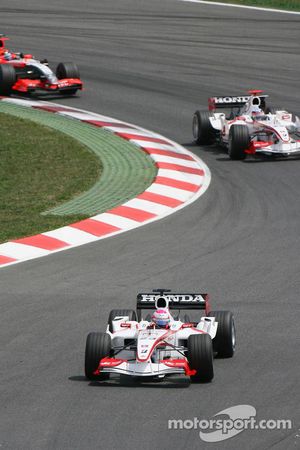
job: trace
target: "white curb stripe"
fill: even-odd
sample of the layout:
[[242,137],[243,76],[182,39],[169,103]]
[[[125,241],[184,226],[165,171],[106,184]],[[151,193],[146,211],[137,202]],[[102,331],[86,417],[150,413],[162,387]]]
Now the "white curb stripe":
[[[24,243],[18,241],[5,243],[0,245],[0,267],[47,255],[98,240],[106,238],[160,219],[184,207],[203,195],[210,183],[210,172],[206,165],[195,155],[176,143],[161,135],[122,121],[87,111],[47,102],[8,98],[1,100],[13,104],[45,110],[55,114],[69,117],[75,120],[80,120],[103,128],[111,132],[121,135],[134,135],[134,139],[128,140],[145,150],[157,164],[158,169],[157,176],[151,186],[147,188],[141,196],[130,200],[118,207],[77,223],[27,238]],[[176,157],[160,154],[159,150],[176,153]],[[172,166],[160,169],[159,164]],[[153,140],[163,140],[163,142],[153,142]],[[200,174],[188,173],[194,171]],[[6,261],[7,257],[13,261]],[[144,137],[149,139],[138,139]]]
[[49,251],[37,247],[29,246],[24,244],[13,242],[8,242],[0,245],[1,254],[12,258],[21,259],[29,259],[47,255]]
[[212,6],[216,5],[218,6],[231,7],[244,9],[248,9],[262,11],[279,13],[299,15],[300,13],[300,12],[294,11],[283,10],[281,9],[267,8],[255,6],[246,5],[242,5],[227,3],[203,0],[179,0],[177,1],[205,4]]
[[166,156],[158,154],[151,154],[151,158],[156,162],[165,162],[182,166],[184,166],[192,168],[199,169],[199,165],[196,162],[183,159],[176,158],[168,156]]
[[93,217],[94,220],[98,220],[98,221],[107,223],[125,230],[127,229],[131,229],[136,227],[140,224],[137,221],[113,214],[107,213],[103,213]]
[[143,147],[155,149],[164,150],[168,150],[173,152],[180,153],[184,154],[185,153],[178,151],[180,150],[173,148],[175,147],[169,144],[164,144],[151,141],[140,140],[134,139],[130,139],[130,143],[131,142],[139,146],[139,147]]
[[70,245],[78,245],[83,243],[88,243],[94,241],[98,239],[97,237],[93,235],[69,226],[66,226],[61,228],[47,232],[44,232],[43,235],[51,237],[65,242]]
[[151,212],[149,213],[160,215],[171,209],[173,209],[166,206],[146,200],[138,199],[137,198],[131,200],[124,204],[124,206],[128,206],[129,207],[138,209],[142,211]]
[[186,191],[180,189],[162,185],[155,183],[148,188],[146,192],[150,192],[167,196],[171,198],[185,202],[189,197],[190,199],[190,192]]
[[186,173],[168,169],[160,169],[159,171],[159,175],[163,177],[169,178],[174,180],[192,183],[193,184],[198,185],[202,184],[204,178],[205,177],[201,175],[189,174]]

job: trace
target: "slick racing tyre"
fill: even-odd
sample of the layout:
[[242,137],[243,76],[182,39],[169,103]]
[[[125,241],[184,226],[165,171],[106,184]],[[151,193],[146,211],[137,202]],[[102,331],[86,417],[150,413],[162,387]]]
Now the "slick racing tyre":
[[286,109],[281,107],[278,107],[270,106],[265,109],[265,114],[273,114],[275,115],[277,111],[286,111]]
[[0,95],[9,96],[11,93],[12,87],[16,82],[16,73],[14,67],[9,64],[2,64],[4,65],[0,65]]
[[210,382],[213,378],[214,374],[213,367],[213,351],[212,342],[211,338],[209,334],[194,334],[189,336],[187,344],[187,357],[189,365],[191,369],[195,369],[197,372],[195,375],[191,376],[191,381],[201,383]]
[[130,321],[137,321],[136,313],[134,310],[126,309],[113,309],[115,310],[111,310],[108,320],[109,330],[111,332],[113,332],[113,327],[112,323],[115,318],[115,317],[122,316],[128,316]]
[[213,341],[213,348],[219,358],[229,358],[233,356],[235,350],[236,342],[236,335],[234,319],[233,314],[229,311],[211,311],[208,313],[208,317],[215,317],[216,322],[218,323],[217,333]]
[[229,136],[228,152],[230,159],[235,160],[241,160],[245,159],[246,155],[245,150],[250,146],[250,140],[249,131],[246,125],[242,125],[236,124],[238,125],[232,125],[230,129]]
[[212,113],[205,111],[196,111],[193,117],[193,122],[192,126],[193,132],[193,136],[196,143],[200,145],[209,145],[214,143],[216,139],[215,131],[212,126],[210,122],[209,117],[213,117]]
[[94,371],[98,368],[99,363],[101,359],[110,355],[111,347],[111,337],[106,333],[94,332],[90,332],[87,337],[85,352],[85,376],[90,380],[97,380],[101,381],[109,378],[109,373],[105,373],[98,375],[94,375]]
[[79,70],[76,64],[72,63],[73,62],[69,62],[67,63],[59,63],[56,69],[56,75],[58,79],[71,78],[80,78]]

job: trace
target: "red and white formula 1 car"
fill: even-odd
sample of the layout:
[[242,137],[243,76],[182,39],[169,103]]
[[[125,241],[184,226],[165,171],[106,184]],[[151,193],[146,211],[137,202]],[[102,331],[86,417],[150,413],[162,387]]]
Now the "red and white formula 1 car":
[[[193,118],[193,133],[196,144],[207,145],[216,143],[227,148],[230,159],[240,160],[245,159],[246,155],[262,154],[283,157],[294,156],[300,153],[300,121],[298,117],[293,118],[293,115],[285,110],[266,107],[266,95],[262,95],[262,91],[250,91],[248,96],[238,96],[216,97],[209,98],[209,111],[196,111]],[[229,115],[222,111],[218,109],[229,109]]]
[[[174,374],[182,374],[190,377],[192,382],[210,382],[214,376],[213,365],[213,358],[214,354],[222,358],[228,358],[233,356],[235,349],[235,327],[233,314],[228,311],[210,311],[208,299],[208,294],[194,294],[173,293],[165,289],[156,289],[151,293],[142,293],[137,295],[137,311],[123,309],[111,311],[106,332],[91,332],[87,337],[85,355],[85,376],[91,380],[103,380],[108,379],[111,373],[127,375],[137,377],[160,378]],[[185,315],[183,321],[179,318],[181,310],[205,310],[205,315],[196,322],[192,322],[189,317]],[[146,318],[142,318],[142,310],[152,310],[154,315],[148,314]],[[174,311],[178,312],[176,318],[170,313]]]
[[83,86],[77,66],[73,63],[59,63],[56,69],[56,74],[49,68],[47,60],[39,61],[29,54],[15,53],[10,52],[6,47],[7,37],[0,35],[0,95],[8,96],[14,93],[21,94],[53,94],[74,95],[77,91],[82,89]]

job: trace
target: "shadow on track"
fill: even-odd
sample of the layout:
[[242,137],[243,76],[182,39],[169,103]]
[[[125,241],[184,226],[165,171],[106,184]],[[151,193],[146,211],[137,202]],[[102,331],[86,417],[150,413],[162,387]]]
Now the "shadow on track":
[[187,388],[191,385],[189,378],[168,378],[167,381],[163,380],[158,380],[144,381],[134,378],[127,376],[114,377],[107,381],[88,381],[84,376],[78,375],[80,376],[72,376],[68,378],[71,381],[83,382],[88,383],[89,387],[116,388],[120,388],[124,387],[131,388],[140,388],[163,389],[180,389]]

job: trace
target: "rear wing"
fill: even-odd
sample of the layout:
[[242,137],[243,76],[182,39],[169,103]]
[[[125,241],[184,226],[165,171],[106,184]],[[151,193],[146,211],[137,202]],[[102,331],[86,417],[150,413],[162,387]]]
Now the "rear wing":
[[[243,96],[234,96],[214,97],[210,97],[208,100],[208,107],[210,111],[213,111],[217,109],[225,108],[229,108],[240,107],[244,105],[248,102],[251,97],[251,95],[245,95],[247,96],[241,95]],[[264,103],[264,99],[269,96],[267,95],[257,95],[260,99],[261,103]]]
[[148,310],[158,308],[162,308],[167,307],[171,310],[205,310],[206,314],[210,311],[209,298],[209,294],[205,293],[173,293],[168,290],[156,289],[149,293],[139,293],[137,296],[137,312],[139,320],[141,319],[141,310]]

